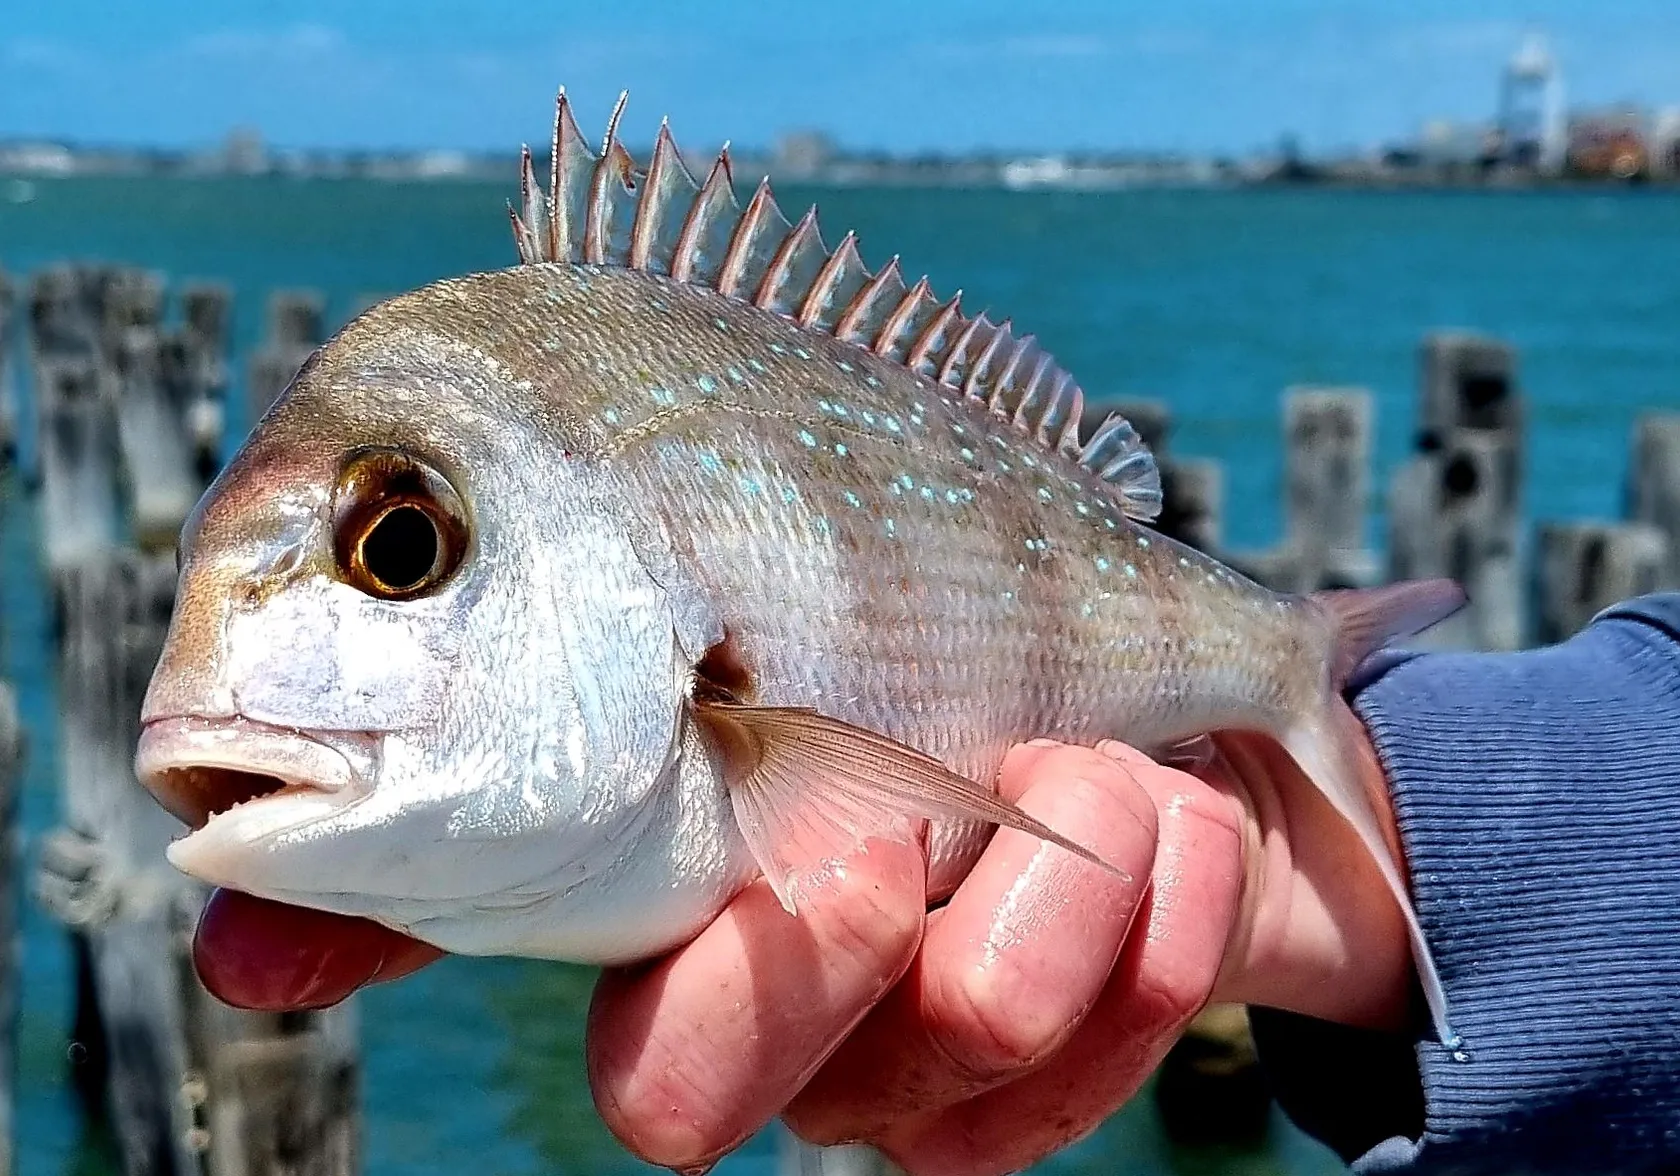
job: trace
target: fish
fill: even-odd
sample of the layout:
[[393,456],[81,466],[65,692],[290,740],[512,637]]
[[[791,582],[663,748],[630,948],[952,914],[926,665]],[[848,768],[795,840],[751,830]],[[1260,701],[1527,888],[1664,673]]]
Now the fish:
[[1464,595],[1447,580],[1284,596],[1152,528],[1162,506],[1159,467],[1134,427],[1117,414],[1082,438],[1083,390],[1031,333],[904,277],[896,257],[871,271],[853,233],[825,245],[814,208],[792,221],[764,181],[740,203],[727,146],[697,179],[663,121],[644,165],[620,141],[621,95],[598,151],[583,140],[563,89],[557,101],[546,192],[526,148],[511,217],[517,264],[438,281],[367,308],[316,350],[204,495],[182,529],[179,588],[165,646],[144,699],[136,775],[189,829],[167,852],[185,874],[265,899],[372,920],[446,951],[614,964],[650,959],[695,937],[743,887],[763,876],[793,918],[837,860],[871,836],[924,837],[930,902],[952,893],[999,825],[1022,830],[1111,869],[1095,854],[996,796],[994,781],[1007,748],[1035,736],[1088,745],[1110,737],[1167,758],[1224,729],[1275,736],[1368,847],[1401,905],[1437,1031],[1450,1035],[1443,992],[1375,798],[1363,791],[1339,689],[1366,655],[1455,611]]

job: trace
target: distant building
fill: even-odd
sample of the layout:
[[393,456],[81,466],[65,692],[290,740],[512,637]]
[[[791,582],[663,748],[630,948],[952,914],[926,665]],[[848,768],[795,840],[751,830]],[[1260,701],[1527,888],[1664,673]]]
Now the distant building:
[[252,128],[235,128],[227,137],[221,151],[221,169],[234,174],[252,175],[267,172],[270,166],[267,150],[260,132]]
[[1568,164],[1570,172],[1581,177],[1630,179],[1647,174],[1651,169],[1644,119],[1640,111],[1634,108],[1616,108],[1597,112],[1583,112],[1570,120],[1568,137]]
[[812,178],[834,159],[836,153],[833,141],[822,132],[806,130],[786,133],[777,140],[771,163],[772,169],[777,176],[793,179]]
[[77,169],[75,155],[69,147],[60,144],[41,142],[17,142],[13,143],[0,143],[0,172],[40,175],[69,175]]
[[1567,156],[1568,140],[1561,75],[1543,37],[1532,35],[1523,43],[1506,68],[1502,80],[1497,124],[1499,155],[1504,162],[1546,174],[1555,174],[1562,170]]
[[1680,177],[1680,107],[1671,107],[1658,112],[1652,120],[1649,148],[1650,164],[1653,174],[1665,178]]

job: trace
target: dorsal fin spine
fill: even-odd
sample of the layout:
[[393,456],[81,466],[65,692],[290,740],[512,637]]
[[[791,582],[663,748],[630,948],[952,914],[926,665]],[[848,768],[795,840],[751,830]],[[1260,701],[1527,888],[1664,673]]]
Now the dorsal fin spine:
[[774,308],[779,286],[788,278],[795,252],[809,240],[814,239],[821,251],[820,231],[817,226],[817,207],[814,203],[782,241],[753,294],[752,303],[762,308]]
[[899,257],[895,255],[881,270],[865,283],[849,302],[835,326],[833,332],[837,338],[853,342],[860,341],[852,338],[858,324],[878,293],[898,274]]
[[948,352],[938,371],[936,382],[945,385],[952,385],[954,377],[958,374],[958,368],[976,334],[980,329],[982,323],[987,321],[986,312],[981,312],[966,323]]
[[982,395],[981,378],[989,366],[993,356],[1008,334],[1010,327],[1010,320],[1006,319],[994,327],[980,354],[971,365],[964,383],[963,389],[964,395],[987,400],[989,405],[989,398]]
[[928,363],[944,332],[954,317],[959,316],[962,293],[960,288],[928,322],[913,342],[905,358],[905,366],[920,372],[924,364]]
[[736,294],[749,260],[751,245],[762,223],[774,210],[774,202],[770,192],[768,176],[761,180],[733,232],[717,280],[717,290],[727,296]]
[[720,150],[702,183],[696,183],[663,120],[647,170],[640,173],[618,134],[628,94],[619,94],[597,156],[583,140],[563,87],[556,98],[547,194],[541,193],[528,147],[521,153],[520,205],[508,207],[519,258],[525,264],[577,262],[667,273],[673,281],[704,285],[873,353],[979,403],[1043,446],[1063,451],[1097,476],[1116,483],[1122,507],[1134,518],[1151,522],[1160,507],[1159,470],[1133,428],[1113,415],[1083,447],[1078,439],[1083,390],[1030,335],[1017,337],[1010,319],[994,323],[984,311],[970,318],[961,309],[961,292],[941,304],[924,276],[907,288],[896,256],[873,274],[861,260],[855,234],[848,232],[831,252],[824,248],[814,206],[793,226],[783,217],[767,180],[759,185],[745,209],[736,202],[728,144]]
[[565,119],[566,97],[564,87],[560,87],[556,101],[556,115],[550,141],[550,172],[547,202],[548,213],[543,256],[550,261],[558,260],[560,247],[559,238],[560,227],[556,205],[562,191],[562,175],[561,128]]
[[929,293],[928,279],[924,275],[900,300],[881,327],[873,349],[877,355],[885,357],[890,354],[900,332],[921,299]]
[[840,270],[843,266],[847,250],[854,247],[855,233],[849,230],[825,262],[812,284],[795,317],[796,321],[802,326],[808,327],[814,324]]

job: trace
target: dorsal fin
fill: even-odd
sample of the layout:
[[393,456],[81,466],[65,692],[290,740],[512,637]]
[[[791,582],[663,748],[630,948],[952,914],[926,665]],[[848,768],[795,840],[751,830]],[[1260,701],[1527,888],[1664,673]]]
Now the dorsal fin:
[[765,178],[744,208],[736,201],[727,144],[701,183],[696,183],[663,122],[647,167],[640,168],[619,141],[618,130],[627,95],[616,103],[599,156],[584,143],[563,88],[557,97],[548,193],[539,190],[529,149],[522,155],[520,204],[509,209],[521,262],[591,264],[638,270],[705,287],[859,347],[980,404],[1048,448],[1059,451],[1118,488],[1123,509],[1131,518],[1151,523],[1161,510],[1161,486],[1155,461],[1129,422],[1114,415],[1082,447],[1077,436],[1084,396],[1074,379],[1029,335],[1016,335],[1010,321],[963,313],[959,295],[944,301],[933,295],[926,277],[907,285],[895,257],[875,273],[866,267],[849,232],[832,252],[824,246],[813,206],[795,225],[782,214]]

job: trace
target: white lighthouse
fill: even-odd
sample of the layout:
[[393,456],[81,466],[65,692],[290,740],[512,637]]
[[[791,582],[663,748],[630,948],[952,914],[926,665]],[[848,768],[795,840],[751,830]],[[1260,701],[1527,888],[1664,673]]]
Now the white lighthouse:
[[1526,38],[1507,66],[1502,79],[1499,115],[1499,126],[1505,160],[1549,174],[1561,172],[1567,151],[1567,132],[1561,76],[1544,37],[1534,33]]

